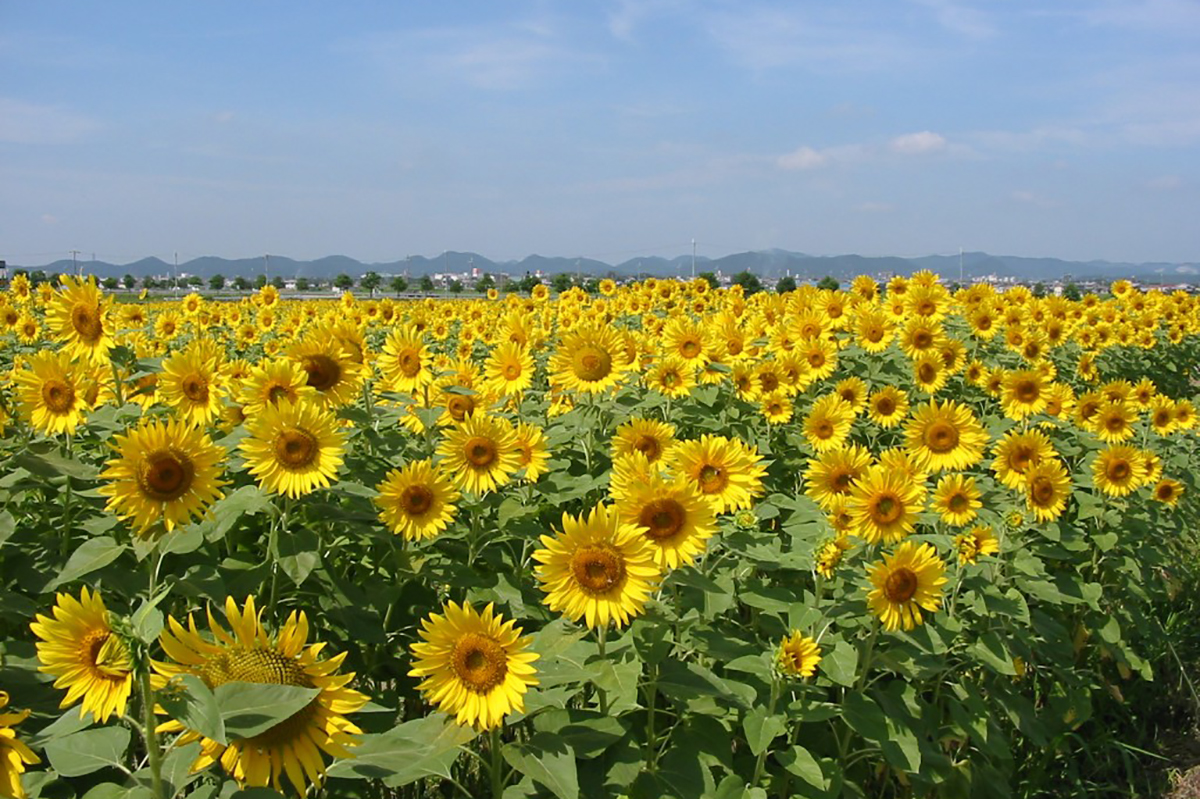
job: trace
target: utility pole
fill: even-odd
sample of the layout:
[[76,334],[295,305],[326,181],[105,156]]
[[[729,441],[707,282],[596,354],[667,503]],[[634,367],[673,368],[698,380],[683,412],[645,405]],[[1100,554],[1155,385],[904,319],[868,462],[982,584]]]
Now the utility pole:
[[264,254],[264,277],[267,282],[269,282],[269,254]]
[[691,272],[691,276],[694,280],[695,276],[696,256],[696,240],[693,238],[691,242],[692,244],[692,253]]
[[173,287],[177,294],[179,287],[178,282],[178,255],[177,250],[174,254],[173,285],[174,283]]
[[80,251],[74,249],[70,251],[72,256],[73,266],[73,270],[77,277],[81,277],[77,261],[77,257]]
[[963,249],[964,248],[960,247],[960,278],[959,283],[961,287],[964,279],[963,260]]

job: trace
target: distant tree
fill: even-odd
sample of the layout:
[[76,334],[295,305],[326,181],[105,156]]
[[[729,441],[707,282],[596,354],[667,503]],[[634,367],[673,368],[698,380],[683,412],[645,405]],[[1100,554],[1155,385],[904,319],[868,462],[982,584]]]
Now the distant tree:
[[1069,282],[1063,289],[1062,296],[1068,300],[1077,301],[1081,300],[1082,296],[1081,290],[1077,284],[1073,282]]
[[203,286],[204,282],[200,276],[196,275],[193,275],[188,277],[186,282],[188,286],[197,288]]
[[214,291],[220,291],[225,287],[226,279],[223,274],[218,273],[212,276],[208,281],[210,289]]
[[304,277],[298,277],[296,281],[296,289],[299,291],[308,291],[310,288],[310,282],[308,278]]
[[340,273],[335,279],[333,284],[335,288],[344,291],[350,288],[354,285],[354,280],[348,275],[344,273]]
[[458,294],[462,293],[464,289],[463,285],[458,279],[451,281],[448,288],[451,293]]
[[430,275],[424,275],[419,282],[419,287],[422,292],[431,292],[436,288]]
[[278,290],[282,290],[286,287],[286,283],[282,276],[277,275],[271,279],[270,283]]
[[522,292],[530,294],[537,285],[541,285],[542,281],[537,277],[529,273],[527,273],[521,280],[517,282],[517,289]]
[[[47,276],[44,270],[35,270],[27,276],[31,283],[36,286],[47,281]],[[57,284],[58,280],[55,280],[55,284]]]
[[791,275],[786,275],[777,282],[776,289],[776,293],[781,294],[788,293],[796,290],[797,286],[795,279]]
[[476,282],[475,289],[480,293],[485,293],[490,289],[496,287],[496,281],[490,273],[486,273]]
[[715,273],[708,271],[704,271],[699,273],[698,277],[704,279],[712,289],[716,289],[720,287],[720,283]]
[[827,275],[816,284],[816,287],[821,290],[837,291],[840,287],[840,282],[831,276]]
[[599,293],[599,279],[594,277],[589,277],[584,282],[583,287],[585,291],[592,295],[595,295]]
[[1045,283],[1039,280],[1033,287],[1032,292],[1035,297],[1041,298],[1046,296],[1047,290]]
[[127,290],[131,290],[136,287],[137,280],[132,274],[126,273],[122,280],[124,286]]
[[235,289],[239,291],[245,291],[250,288],[250,284],[245,277],[239,275],[234,278],[232,284]]
[[408,287],[408,282],[406,278],[402,276],[397,276],[392,278],[389,285],[392,291],[393,291],[398,295],[404,292]]
[[157,288],[157,283],[152,276],[144,276],[141,281],[142,287],[146,289],[152,289]]
[[376,289],[381,285],[382,281],[381,277],[375,271],[368,271],[359,281],[360,286],[370,292],[373,297]]
[[254,284],[254,288],[261,289],[267,285],[267,280],[266,275],[260,274],[255,277]]
[[751,272],[746,269],[734,276],[733,283],[742,287],[745,294],[748,296],[763,290],[763,287],[759,278]]
[[557,293],[561,293],[570,289],[572,284],[572,276],[567,273],[560,273],[551,278],[551,288]]
[[102,283],[103,287],[108,290],[116,290],[120,285],[117,277],[105,277]]

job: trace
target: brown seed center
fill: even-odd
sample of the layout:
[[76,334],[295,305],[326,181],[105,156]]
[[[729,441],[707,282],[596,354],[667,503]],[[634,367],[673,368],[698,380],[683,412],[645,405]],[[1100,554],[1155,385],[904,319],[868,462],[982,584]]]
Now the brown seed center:
[[945,421],[935,421],[927,430],[924,437],[926,446],[933,452],[940,454],[953,450],[959,444],[959,432],[953,424]]
[[493,464],[498,455],[495,443],[487,438],[477,436],[469,439],[466,443],[463,450],[467,462],[475,469],[485,469]]
[[137,483],[143,495],[156,501],[167,502],[180,498],[190,490],[195,476],[195,465],[185,453],[170,448],[145,454],[138,466]]
[[43,402],[48,410],[55,414],[63,414],[68,412],[73,408],[75,400],[75,392],[73,387],[65,381],[54,379],[49,379],[42,386],[42,396]]
[[286,428],[277,435],[274,446],[274,452],[278,463],[286,469],[292,471],[301,470],[311,465],[317,458],[319,451],[319,443],[316,437],[309,431],[299,428]]
[[654,540],[659,541],[671,538],[677,534],[683,529],[686,518],[686,511],[675,499],[658,499],[647,504],[642,510],[639,516],[639,524],[647,529],[646,535]]
[[428,487],[421,485],[411,485],[402,492],[400,499],[401,508],[410,516],[421,516],[431,509],[435,498],[433,493]]
[[570,564],[572,572],[579,586],[587,593],[593,595],[602,594],[620,583],[625,575],[625,566],[620,554],[609,545],[581,547],[572,557]]
[[451,666],[464,688],[478,694],[486,694],[503,682],[507,672],[507,654],[502,645],[491,637],[477,633],[466,633],[457,640],[452,649],[450,657]]
[[916,593],[919,586],[919,581],[915,573],[907,567],[900,567],[891,572],[886,579],[884,587],[884,594],[891,603],[903,603],[909,601]]

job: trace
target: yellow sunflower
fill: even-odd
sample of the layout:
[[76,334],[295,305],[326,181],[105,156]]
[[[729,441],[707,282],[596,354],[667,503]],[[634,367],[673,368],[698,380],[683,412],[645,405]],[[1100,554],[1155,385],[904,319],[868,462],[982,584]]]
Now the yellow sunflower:
[[1020,420],[1043,411],[1047,404],[1047,395],[1046,375],[1039,369],[1029,369],[1006,372],[1001,390],[1001,407],[1008,418]]
[[762,480],[766,472],[756,449],[739,440],[707,434],[696,440],[679,442],[672,450],[668,459],[672,470],[694,482],[705,496],[716,502],[718,512],[751,508],[755,497],[763,493]]
[[960,565],[975,564],[979,556],[992,555],[999,553],[999,543],[990,525],[976,525],[954,538],[954,544],[958,554],[958,561]]
[[1133,447],[1125,445],[1115,445],[1106,448],[1098,453],[1092,464],[1092,472],[1096,487],[1104,494],[1118,497],[1127,495],[1141,486],[1146,476],[1142,454]]
[[1037,430],[1022,431],[1012,430],[994,446],[996,455],[992,465],[993,470],[1002,484],[1013,489],[1021,489],[1025,483],[1025,476],[1030,468],[1045,460],[1055,458],[1057,454],[1049,438],[1043,433]]
[[[27,710],[0,712],[0,796],[24,799],[27,795],[20,781],[20,776],[25,770],[25,766],[38,764],[42,761],[29,747],[17,738],[13,727],[27,718],[31,711]],[[0,691],[0,711],[7,707],[9,700],[8,692]]]
[[158,379],[158,392],[161,400],[172,407],[181,418],[193,426],[205,427],[220,415],[225,391],[220,369],[220,362],[212,351],[193,342],[187,349],[174,353],[162,362],[163,371]]
[[969,523],[977,516],[978,510],[982,507],[981,494],[976,485],[975,478],[958,474],[948,474],[941,478],[934,490],[932,500],[932,508],[940,514],[943,521],[951,526],[960,527]]
[[403,469],[392,469],[376,488],[380,495],[374,499],[380,510],[380,519],[396,534],[401,534],[408,540],[431,539],[444,530],[453,519],[457,509],[454,504],[461,496],[442,469],[427,459],[408,463]]
[[109,351],[115,344],[107,329],[111,298],[105,297],[96,285],[94,278],[83,279],[69,276],[61,276],[62,285],[46,309],[46,322],[56,340],[62,342],[64,351],[74,360],[83,360],[94,364],[107,366]]
[[894,386],[887,386],[872,393],[867,400],[868,418],[883,428],[888,429],[898,426],[909,413],[909,404],[906,392]]
[[290,346],[287,351],[288,357],[297,362],[307,375],[306,385],[316,391],[316,397],[322,406],[328,408],[339,408],[355,403],[362,389],[366,376],[366,370],[362,364],[352,359],[345,346],[328,329],[321,329]]
[[824,579],[832,579],[845,554],[853,545],[848,536],[839,534],[837,537],[829,539],[818,547],[814,560],[814,568]]
[[294,499],[331,484],[342,462],[345,446],[345,433],[340,429],[336,416],[313,403],[294,404],[282,399],[278,404],[266,406],[257,414],[246,419],[247,436],[238,444],[246,459],[248,470],[269,493],[281,493]]
[[529,650],[532,637],[522,637],[522,628],[515,627],[515,620],[506,621],[489,605],[480,614],[468,602],[460,606],[452,601],[445,605],[442,615],[432,614],[422,621],[421,641],[410,646],[415,661],[408,675],[423,678],[418,688],[441,711],[455,716],[458,723],[484,730],[499,727],[508,713],[524,711],[524,695],[530,686],[539,684],[532,664],[540,655]]
[[623,521],[637,527],[640,533],[654,545],[656,563],[666,571],[685,565],[690,565],[704,549],[707,541],[717,531],[715,506],[692,481],[678,477],[668,481],[658,474],[652,473],[643,481],[631,483],[618,501],[618,510]]
[[18,389],[18,397],[24,417],[37,430],[49,436],[61,433],[73,434],[76,428],[83,420],[83,414],[88,410],[82,377],[78,369],[72,366],[66,352],[41,351],[34,354],[28,359],[26,368],[17,373],[15,379]]
[[674,444],[675,426],[666,422],[636,417],[628,420],[617,427],[612,440],[612,453],[614,458],[636,451],[642,453],[651,462],[659,461]]
[[645,384],[652,390],[671,398],[677,398],[686,397],[696,385],[695,368],[688,362],[675,356],[669,356],[655,362],[645,376]]
[[850,432],[855,416],[853,408],[834,392],[815,400],[803,424],[803,432],[810,446],[819,454],[843,446]]
[[1042,461],[1027,470],[1025,474],[1025,493],[1027,503],[1038,522],[1046,522],[1056,520],[1064,511],[1071,492],[1071,479],[1066,469],[1057,458]]
[[784,636],[776,650],[775,661],[782,673],[789,676],[806,678],[813,676],[822,657],[816,641],[797,630],[793,630],[790,635]]
[[815,459],[810,459],[805,477],[805,493],[822,507],[829,509],[833,503],[835,497],[844,497],[850,494],[854,482],[866,473],[872,463],[870,452],[865,448],[856,444],[851,444],[839,449],[828,450]]
[[90,712],[97,721],[104,723],[112,716],[124,716],[133,683],[133,663],[128,646],[113,630],[108,612],[99,593],[83,587],[78,601],[67,593],[57,594],[52,618],[39,614],[29,627],[40,640],[37,644],[39,671],[56,676],[54,687],[68,689],[59,707],[65,708],[82,699],[80,718]]
[[924,508],[926,490],[922,485],[903,474],[875,466],[853,483],[846,507],[852,521],[852,532],[870,543],[898,541],[913,531],[917,517]]
[[905,427],[906,449],[925,460],[930,470],[936,472],[947,470],[963,470],[978,462],[988,441],[988,435],[971,410],[965,405],[949,400],[942,403],[931,400],[928,404],[917,407]]
[[320,404],[316,390],[308,385],[308,374],[297,362],[286,360],[272,360],[262,362],[252,367],[249,373],[241,383],[236,400],[243,408],[247,416],[254,416],[270,405],[285,401],[295,404],[302,402]]
[[387,387],[394,391],[416,395],[419,391],[433,382],[434,376],[432,369],[431,355],[421,332],[412,327],[408,327],[394,330],[390,333],[378,358],[378,365]]
[[546,438],[543,428],[528,422],[519,422],[515,429],[515,443],[518,459],[518,469],[524,469],[523,479],[529,482],[536,482],[548,469],[547,465],[549,457]]
[[337,673],[346,656],[345,652],[322,660],[323,643],[308,644],[309,626],[305,612],[292,612],[281,630],[271,636],[262,623],[252,595],[247,598],[241,611],[232,597],[225,599],[225,615],[231,630],[227,631],[207,612],[212,641],[202,636],[189,613],[186,627],[173,617],[167,617],[168,628],[161,632],[159,642],[169,661],[152,661],[155,689],[163,689],[171,679],[181,675],[198,676],[211,690],[233,681],[321,689],[311,702],[288,718],[251,738],[234,740],[225,746],[173,720],[160,725],[159,731],[182,733],[175,741],[180,746],[199,741],[200,754],[190,767],[193,773],[218,761],[243,787],[270,787],[282,792],[284,776],[300,797],[306,794],[309,785],[320,786],[326,770],[323,753],[334,758],[354,757],[347,747],[355,747],[360,729],[344,717],[366,705],[368,696],[346,687],[356,675]]
[[893,631],[900,629],[909,630],[923,623],[922,610],[932,613],[940,609],[942,601],[942,587],[947,581],[944,575],[945,565],[932,545],[905,541],[890,555],[884,555],[882,561],[868,566],[868,575],[873,588],[868,592],[867,601],[871,612],[878,616],[886,630]]
[[622,522],[615,509],[599,503],[587,515],[576,518],[564,513],[562,517],[562,533],[556,536],[540,536],[544,548],[534,552],[532,557],[539,563],[536,572],[550,610],[562,613],[573,622],[583,618],[589,628],[606,627],[611,622],[620,629],[643,611],[644,605],[660,579],[661,569],[655,558],[655,547],[636,527]]
[[457,486],[478,495],[494,490],[510,481],[512,473],[518,469],[520,457],[517,450],[515,430],[509,422],[501,418],[480,413],[472,416],[446,433],[438,449],[443,468],[454,480]]
[[1184,492],[1184,486],[1178,481],[1171,478],[1163,478],[1155,485],[1152,495],[1154,500],[1170,507],[1176,507]]
[[1102,404],[1091,421],[1091,428],[1103,442],[1111,444],[1122,442],[1132,437],[1135,433],[1134,425],[1138,416],[1136,408],[1131,404],[1123,400],[1118,400]]
[[607,391],[618,385],[632,365],[622,339],[613,328],[604,326],[578,325],[564,335],[550,362],[550,377],[552,386],[570,391],[598,393]]
[[533,381],[535,370],[533,358],[526,347],[516,342],[502,342],[491,353],[485,366],[485,377],[490,389],[501,396],[518,394],[530,388]]
[[783,391],[775,391],[758,398],[761,412],[769,424],[776,425],[786,424],[792,420],[794,412],[794,405],[790,397]]
[[113,446],[119,456],[108,461],[100,477],[111,482],[98,488],[98,493],[109,498],[105,509],[130,522],[142,536],[154,522],[161,520],[168,532],[204,514],[207,508],[222,497],[221,463],[226,455],[225,449],[214,444],[207,433],[172,419],[165,423],[155,420],[144,420],[137,428],[124,434],[117,434]]

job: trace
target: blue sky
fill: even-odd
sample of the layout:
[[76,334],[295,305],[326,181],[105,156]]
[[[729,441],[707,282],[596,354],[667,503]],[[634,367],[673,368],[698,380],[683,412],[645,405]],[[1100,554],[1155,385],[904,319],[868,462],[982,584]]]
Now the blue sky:
[[118,264],[146,256],[346,255],[373,262],[468,249],[499,260],[532,254],[594,257],[610,262],[643,255],[710,254],[776,247],[815,254],[918,255],[966,250],[1075,259],[1200,261],[1200,0],[964,0],[499,2],[31,2],[0,0],[0,257],[16,264],[46,263],[75,249]]

